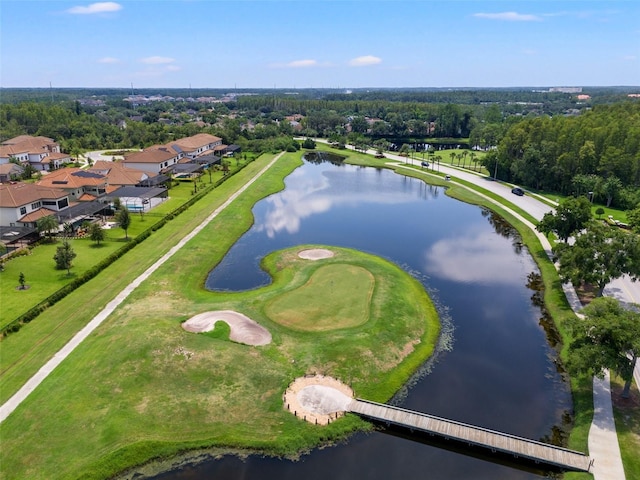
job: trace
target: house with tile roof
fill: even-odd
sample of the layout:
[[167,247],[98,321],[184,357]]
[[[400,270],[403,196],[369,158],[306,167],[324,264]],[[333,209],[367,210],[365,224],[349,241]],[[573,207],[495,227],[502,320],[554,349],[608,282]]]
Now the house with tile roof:
[[177,152],[182,153],[184,157],[194,159],[201,155],[212,153],[217,147],[222,146],[222,139],[213,135],[205,133],[201,133],[192,136],[183,138],[167,144]]
[[119,187],[126,186],[151,186],[166,181],[167,177],[159,174],[130,167],[120,162],[100,161],[96,161],[93,166],[85,171],[97,173],[106,177],[109,187],[115,186]]
[[184,157],[183,153],[177,151],[167,146],[155,145],[138,152],[132,152],[125,155],[121,163],[127,167],[144,171],[156,174],[166,171]]
[[0,164],[0,183],[4,183],[17,180],[21,177],[24,172],[24,168],[20,165],[13,163],[8,163],[4,164]]
[[107,176],[98,173],[89,171],[73,167],[75,168],[63,168],[52,172],[45,176],[35,184],[40,186],[64,190],[69,196],[72,201],[92,201],[107,194],[108,186]]
[[43,171],[49,171],[58,168],[66,163],[71,163],[71,156],[61,152],[59,144],[49,137],[39,136],[21,135],[4,141],[0,145],[0,164],[10,163],[14,159],[23,165],[28,164],[32,165],[36,170]]
[[181,163],[191,163],[199,158],[218,153],[224,150],[227,146],[222,144],[222,139],[213,135],[202,133],[170,142],[165,145],[156,145],[147,148],[140,152],[132,152],[126,155],[122,163],[128,167],[142,170],[153,173],[169,173],[176,164]]
[[24,226],[35,227],[37,220],[42,217],[55,214],[66,209],[70,206],[69,195],[63,190],[39,185],[20,182],[0,185],[0,226]]

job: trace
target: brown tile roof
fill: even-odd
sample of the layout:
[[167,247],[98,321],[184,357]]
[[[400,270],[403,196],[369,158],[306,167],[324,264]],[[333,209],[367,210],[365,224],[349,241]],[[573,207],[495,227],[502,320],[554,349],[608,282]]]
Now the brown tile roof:
[[99,173],[106,176],[108,181],[109,185],[115,185],[119,186],[126,185],[136,185],[147,178],[155,176],[155,174],[129,167],[119,162],[98,161],[90,168],[86,170],[89,171]]
[[84,193],[77,199],[82,202],[88,201],[92,201],[97,199],[97,197],[93,195],[86,193]]
[[3,164],[0,164],[0,174],[2,174],[6,175],[12,173],[19,173],[23,171],[22,167],[14,163],[7,163]]
[[190,152],[196,150],[201,147],[214,143],[221,141],[221,138],[215,136],[210,134],[205,133],[201,133],[192,136],[183,138],[170,143],[167,145],[178,145],[183,151]]
[[158,164],[172,159],[179,154],[166,146],[155,145],[141,152],[135,152],[125,155],[123,163],[154,163]]
[[23,153],[27,152],[32,153],[38,153],[47,152],[50,150],[49,146],[58,146],[58,144],[51,138],[41,136],[35,137],[27,135],[22,135],[2,142],[0,149],[0,152],[13,154],[18,153]]
[[87,186],[96,186],[105,185],[107,181],[106,177],[92,172],[88,172],[76,167],[72,168],[61,168],[50,173],[37,182],[37,185],[66,189],[81,188]]
[[14,184],[8,184],[0,185],[0,207],[17,207],[45,199],[58,199],[67,197],[67,193],[60,189],[47,187],[34,184],[30,184],[19,182]]
[[49,209],[45,208],[41,208],[37,210],[30,213],[17,220],[22,223],[27,223],[34,222],[44,217],[49,216],[55,213],[55,212]]

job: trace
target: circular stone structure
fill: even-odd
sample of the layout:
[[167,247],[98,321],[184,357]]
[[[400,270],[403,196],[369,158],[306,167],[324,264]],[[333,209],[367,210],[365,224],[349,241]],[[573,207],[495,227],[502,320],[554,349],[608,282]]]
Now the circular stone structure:
[[298,256],[303,259],[311,260],[315,261],[316,260],[324,259],[333,257],[335,254],[330,250],[317,248],[319,249],[311,249],[303,250],[298,253]]
[[182,323],[182,327],[185,331],[196,333],[207,332],[213,330],[217,321],[222,321],[228,324],[230,328],[230,333],[229,338],[234,341],[248,345],[255,346],[260,346],[270,344],[272,339],[270,332],[262,326],[244,315],[234,311],[228,310],[215,311],[205,312],[194,316]]
[[288,387],[283,396],[284,405],[291,413],[308,422],[320,425],[325,425],[342,416],[349,410],[349,405],[353,399],[353,389],[336,379],[321,375],[299,377]]

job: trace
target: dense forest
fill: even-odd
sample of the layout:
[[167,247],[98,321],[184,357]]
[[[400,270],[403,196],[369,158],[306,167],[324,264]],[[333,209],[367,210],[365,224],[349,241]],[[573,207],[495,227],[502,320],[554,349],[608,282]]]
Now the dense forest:
[[558,192],[565,194],[587,195],[590,191],[602,196],[603,203],[621,208],[633,208],[640,200],[637,193],[640,186],[640,103],[636,101],[604,106],[597,106],[581,115],[574,117],[559,116],[524,119],[510,126],[497,146],[484,160],[486,168],[493,173],[497,167],[497,177],[535,189]]
[[324,137],[336,142],[379,148],[449,143],[490,152],[483,161],[486,169],[498,178],[533,189],[580,195],[592,192],[595,199],[620,208],[634,208],[640,201],[640,100],[626,96],[627,90],[622,88],[592,89],[588,100],[569,93],[526,90],[486,89],[477,91],[413,89],[345,92],[332,90],[268,91],[179,90],[134,92],[137,96],[168,95],[160,100],[137,103],[131,100],[130,92],[120,89],[93,90],[87,89],[3,89],[0,107],[0,140],[24,134],[49,136],[59,142],[63,150],[75,156],[85,151],[102,149],[141,148],[204,132],[220,136],[226,144],[238,143],[244,150],[257,151],[295,150],[300,147],[293,136]]

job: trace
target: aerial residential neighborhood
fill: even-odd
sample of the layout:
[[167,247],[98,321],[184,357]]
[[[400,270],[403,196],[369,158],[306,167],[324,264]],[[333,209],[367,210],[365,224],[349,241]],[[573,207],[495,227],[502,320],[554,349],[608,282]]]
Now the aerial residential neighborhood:
[[[237,152],[240,147],[223,145],[221,138],[209,134],[201,133],[163,145],[154,145],[139,151],[126,154],[121,162],[100,161],[80,167],[64,167],[72,162],[71,155],[60,152],[60,146],[53,139],[23,135],[4,141],[0,149],[0,172],[6,181],[0,185],[0,226],[34,228],[38,219],[53,214],[60,222],[74,218],[63,214],[65,210],[83,203],[83,213],[76,220],[86,220],[102,210],[116,198],[125,197],[131,200],[132,195],[149,193],[143,187],[156,187],[156,195],[166,195],[164,184],[172,175],[197,175],[221,161],[221,157],[230,152]],[[33,166],[42,175],[35,183],[15,181],[26,164]],[[137,190],[130,188],[117,193],[121,187],[141,187]]]

